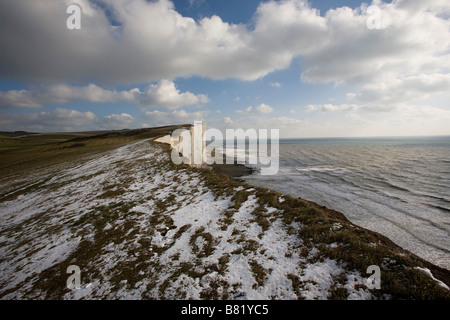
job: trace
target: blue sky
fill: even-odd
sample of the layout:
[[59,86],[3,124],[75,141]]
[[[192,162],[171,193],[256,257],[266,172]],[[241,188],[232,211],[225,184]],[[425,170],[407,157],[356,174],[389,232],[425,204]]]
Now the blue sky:
[[[205,120],[211,128],[251,128],[280,129],[281,137],[341,137],[366,136],[449,135],[450,107],[450,3],[439,0],[421,1],[415,0],[374,1],[288,0],[279,1],[235,0],[128,0],[23,1],[0,2],[0,130],[21,130],[49,132],[148,127]],[[73,16],[65,11],[71,3],[81,7],[80,30],[67,29],[67,20]]]

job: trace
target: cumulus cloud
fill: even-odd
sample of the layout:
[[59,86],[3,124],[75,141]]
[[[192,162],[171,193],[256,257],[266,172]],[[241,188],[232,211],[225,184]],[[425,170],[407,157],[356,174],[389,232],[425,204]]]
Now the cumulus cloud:
[[239,113],[244,114],[249,114],[253,112],[253,107],[251,106],[247,107],[246,109],[242,110],[238,110],[235,112]]
[[136,126],[136,119],[132,116],[125,113],[117,114],[113,114],[101,117],[90,111],[82,112],[76,110],[64,108],[57,108],[50,111],[20,114],[2,114],[0,118],[0,126],[5,130],[19,130],[39,132],[68,132],[92,130],[105,129],[124,129]]
[[36,93],[32,93],[27,90],[10,90],[5,92],[0,92],[0,107],[9,107],[32,108],[37,108],[42,106],[42,102],[46,99],[40,95],[37,91]]
[[[147,1],[141,0],[119,1],[115,0],[77,1],[83,11],[81,30],[73,31],[66,28],[65,1],[40,0],[23,0],[19,1],[0,2],[0,42],[3,46],[0,52],[0,76],[29,80],[50,81],[78,81],[88,79],[110,83],[142,83],[195,75],[218,79],[233,77],[248,80],[258,79],[274,71],[289,67],[295,57],[302,57],[302,80],[309,82],[348,84],[364,87],[376,85],[390,79],[407,82],[410,77],[426,75],[430,77],[446,76],[450,67],[450,47],[449,20],[444,16],[450,12],[450,2],[443,0],[419,1],[394,0],[390,3],[376,2],[381,11],[382,29],[372,31],[366,27],[368,16],[366,3],[355,9],[344,7],[329,10],[322,16],[304,0],[295,0],[262,2],[257,9],[250,25],[227,23],[217,16],[205,17],[198,21],[178,14],[170,0]],[[170,83],[163,83],[158,87],[148,86],[152,97],[140,96],[142,104],[162,103],[173,109],[185,106],[184,101],[195,103],[195,98],[187,93],[179,98]],[[157,95],[165,90],[175,94],[168,101]],[[6,98],[13,102],[21,92],[11,92]],[[21,101],[26,105],[33,106],[33,101]],[[99,98],[109,100],[102,92]],[[95,88],[91,88],[90,93],[95,94]],[[200,101],[206,97],[197,97]]]
[[[188,17],[184,17],[175,10],[173,3],[167,0],[151,1],[138,0],[124,1],[109,0],[89,1],[79,1],[83,13],[80,30],[75,31],[66,29],[66,2],[46,0],[39,1],[23,0],[9,3],[0,2],[0,42],[4,45],[0,54],[0,75],[28,80],[53,81],[78,81],[89,79],[111,83],[140,83],[193,75],[198,75],[218,79],[233,77],[249,80],[260,78],[275,70],[287,68],[296,55],[310,52],[325,39],[326,25],[317,10],[313,9],[303,0],[264,3],[259,6],[254,19],[254,28],[241,24],[229,24],[217,16],[206,17],[198,21]],[[105,8],[111,13],[106,15]]]
[[33,108],[40,107],[46,104],[62,104],[73,101],[86,101],[98,103],[105,103],[126,102],[134,104],[144,109],[158,107],[170,109],[177,109],[183,107],[203,104],[209,102],[208,96],[202,94],[196,95],[190,92],[180,92],[176,87],[174,81],[162,80],[156,84],[152,84],[145,88],[142,92],[137,88],[126,91],[120,91],[104,89],[94,84],[79,87],[65,84],[51,85],[41,88],[37,88],[30,90],[12,90],[4,92],[0,92],[0,107],[14,107]]
[[234,123],[232,119],[230,117],[226,117],[223,119],[223,123],[227,125],[232,125]]
[[[350,111],[355,117],[355,112],[399,110],[412,115],[422,114],[427,106],[420,107],[413,104],[434,95],[449,92],[450,48],[450,2],[446,0],[394,0],[388,3],[375,0],[381,11],[381,30],[367,29],[367,3],[358,8],[343,7],[329,10],[322,15],[304,0],[268,1],[259,5],[249,25],[228,23],[216,15],[198,20],[181,16],[169,0],[146,1],[142,0],[119,1],[115,0],[76,0],[83,10],[81,30],[73,31],[66,28],[66,1],[40,0],[22,0],[18,1],[0,1],[0,77],[29,81],[38,80],[45,87],[0,92],[0,107],[10,106],[34,108],[50,103],[60,104],[78,100],[107,103],[120,101],[134,104],[145,110],[149,108],[166,108],[169,112],[153,111],[145,114],[150,123],[188,122],[199,115],[186,113],[182,108],[208,102],[208,96],[178,90],[171,79],[196,75],[214,79],[237,78],[245,80],[259,79],[274,71],[288,68],[296,57],[301,57],[301,80],[311,83],[329,83],[353,87],[347,95],[348,103],[340,105],[327,104],[306,106],[306,110],[326,112]],[[250,118],[269,114],[274,110],[266,104],[238,111]],[[117,84],[147,84],[156,81],[145,88],[121,91],[105,89]],[[82,83],[87,80],[102,85],[74,86],[60,83]],[[290,122],[280,118],[280,123]]]
[[97,117],[93,112],[82,112],[74,110],[62,108],[57,108],[51,111],[35,113],[3,115],[0,119],[0,126],[6,130],[20,130],[42,132],[49,132],[51,131],[56,132],[89,130],[94,128]]
[[411,102],[415,100],[425,99],[432,95],[442,93],[450,92],[450,74],[438,74],[423,74],[408,76],[401,78],[395,77],[387,78],[382,82],[366,86],[358,93],[348,93],[347,96],[348,100],[364,105],[371,104],[379,104],[388,105],[405,102],[406,101]]
[[[202,19],[198,24],[191,18],[184,17],[174,10],[173,3],[167,0],[153,1],[136,0],[128,1],[102,0],[97,2],[85,1],[81,2],[82,11],[92,13],[82,15],[81,30],[74,31],[66,29],[66,1],[41,0],[43,1],[23,0],[9,3],[0,2],[0,41],[3,45],[0,54],[0,65],[1,75],[29,80],[52,81],[79,81],[90,79],[111,83],[140,83],[196,74],[220,74],[231,65],[218,66],[220,61],[231,53],[243,41],[240,30],[246,28],[225,23],[217,16]],[[109,19],[114,15],[115,25]],[[104,8],[108,9],[111,14],[107,15]]]
[[314,111],[327,112],[351,111],[354,111],[359,109],[360,108],[358,105],[354,104],[343,104],[339,105],[327,104],[324,104],[320,105],[307,105],[304,109],[308,112]]
[[256,107],[255,106],[255,110],[257,113],[264,114],[268,114],[273,112],[273,108],[270,106],[263,103]]
[[240,117],[232,119],[228,117],[221,119],[208,119],[208,126],[222,130],[224,133],[226,129],[280,129],[280,137],[292,137],[296,134],[304,135],[309,127],[309,123],[306,121],[291,117],[284,116],[276,117],[269,117],[265,115],[249,115],[251,116]]
[[166,112],[155,110],[145,112],[141,118],[145,121],[148,126],[161,126],[175,124],[191,124],[195,121],[204,121],[209,112],[202,111],[194,112],[191,113],[184,110],[175,110],[171,112]]
[[[417,73],[434,73],[449,67],[449,55],[450,43],[448,25],[448,20],[440,18],[437,13],[420,11],[418,15],[407,6],[401,6],[405,1],[395,1],[391,3],[379,3],[382,25],[381,30],[372,30],[362,27],[367,18],[364,7],[353,9],[346,7],[329,10],[324,17],[326,21],[328,35],[326,44],[319,50],[310,55],[305,55],[303,79],[313,82],[331,82],[357,84],[367,84],[382,81],[384,77],[393,75],[402,76]],[[434,2],[438,6],[449,8],[448,4]]]
[[245,114],[268,114],[273,112],[273,108],[270,106],[263,103],[256,107],[254,107],[250,106],[243,110],[239,110],[235,111],[238,113]]
[[[450,111],[448,110],[429,105],[418,105],[402,103],[393,105],[375,104],[363,105],[365,106],[341,104],[343,105],[333,105],[329,104],[321,105],[309,105],[304,109],[308,112],[316,111],[320,112],[318,116],[322,125],[310,127],[310,134],[321,136],[370,136],[387,135],[394,136],[417,135],[418,131],[422,135],[440,135],[444,132],[448,132],[448,124],[450,120]],[[332,120],[330,122],[329,113],[334,112]]]
[[[441,14],[450,12],[450,3],[446,1],[408,1],[398,0],[391,3],[377,2],[381,15],[382,28],[378,31],[359,27],[366,20],[366,9],[365,5],[355,9],[345,7],[327,11],[324,17],[329,35],[328,40],[322,49],[312,54],[304,55],[302,63],[304,69],[302,79],[308,82],[323,83],[332,82],[339,84],[351,85],[360,90],[356,92],[349,92],[347,96],[350,105],[357,104],[361,107],[373,110],[385,111],[396,108],[398,104],[412,104],[418,100],[423,100],[433,95],[449,92],[450,45],[449,20]],[[336,110],[346,109],[351,110],[355,109],[342,106]],[[321,106],[322,111],[329,111],[326,106]]]
[[169,109],[176,109],[192,105],[208,103],[209,99],[207,96],[202,94],[198,95],[188,92],[180,93],[173,82],[168,80],[161,80],[155,85],[152,84],[146,88],[145,92],[137,94],[137,100],[139,101],[139,105],[145,108],[158,107],[163,107]]
[[430,11],[435,12],[441,14],[445,13],[450,14],[450,5],[448,1],[444,0],[430,0],[426,1],[416,0],[397,0],[395,2],[400,9],[405,9],[409,11],[417,13]]
[[132,124],[135,119],[131,115],[124,113],[120,113],[122,114],[113,114],[105,116],[100,122],[101,127],[105,129],[110,129],[129,128],[129,125]]
[[136,89],[129,91],[122,91],[118,92],[104,89],[94,84],[79,87],[62,84],[59,84],[36,88],[28,90],[11,90],[4,92],[0,92],[0,107],[11,107],[34,108],[41,107],[46,104],[64,104],[73,101],[86,101],[100,103],[123,101],[128,101],[132,102],[139,91]]

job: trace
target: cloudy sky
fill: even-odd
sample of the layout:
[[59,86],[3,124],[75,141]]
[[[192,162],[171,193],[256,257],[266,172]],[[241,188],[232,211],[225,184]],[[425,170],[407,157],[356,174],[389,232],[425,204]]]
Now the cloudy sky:
[[[353,0],[283,0],[279,1],[237,0],[0,0],[0,130],[23,130],[45,132],[148,127],[205,120],[211,128],[279,128],[281,137],[338,137],[363,136],[450,135],[450,0],[402,0],[365,2]],[[72,13],[67,13],[67,8],[74,4],[81,8],[80,30],[68,28],[66,23],[75,21]]]

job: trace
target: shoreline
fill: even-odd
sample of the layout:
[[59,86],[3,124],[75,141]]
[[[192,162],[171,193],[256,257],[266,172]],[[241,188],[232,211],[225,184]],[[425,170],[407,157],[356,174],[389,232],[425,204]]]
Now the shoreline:
[[[353,223],[346,217],[344,213],[329,208],[312,201],[306,200],[298,196],[296,199],[303,201],[309,204],[313,207],[320,210],[325,211],[326,215],[333,219],[349,224],[357,228],[378,239],[383,245],[396,252],[403,254],[410,255],[422,261],[424,264],[432,273],[437,279],[443,282],[450,288],[450,270],[439,266],[429,261],[424,259],[396,244],[389,238],[377,232],[362,227]],[[253,175],[257,173],[257,170],[235,162],[234,164],[222,164],[220,165],[214,164],[208,167],[217,174],[225,176],[229,179],[254,186],[252,184],[247,182],[243,179],[241,177],[249,175]],[[263,188],[277,194],[280,192],[268,188]],[[289,196],[295,198],[292,196],[283,194],[284,197]]]
[[[250,299],[404,299],[409,300],[450,299],[450,273],[404,250],[385,237],[352,224],[343,214],[308,201],[238,180],[254,170],[238,164],[218,167],[177,165],[170,159],[170,145],[154,141],[155,136],[168,129],[150,129],[133,136],[99,137],[86,140],[84,147],[68,148],[73,142],[34,149],[26,171],[3,181],[6,188],[1,202],[4,211],[2,235],[6,265],[1,280],[0,298],[49,299],[130,299],[207,299],[232,300],[243,297]],[[83,271],[86,287],[78,292],[67,291],[65,267],[77,264]],[[379,266],[381,273],[381,289],[373,290],[367,281],[369,266]],[[32,158],[38,157],[58,160],[44,168]],[[63,155],[41,154],[48,149],[60,151]],[[107,147],[92,155],[90,151],[106,143]],[[78,156],[66,159],[76,151]],[[27,268],[17,272],[20,265]],[[32,243],[32,253],[27,243]],[[23,279],[28,279],[25,289]],[[55,228],[55,220],[61,228]]]
[[253,175],[258,171],[254,168],[248,167],[242,164],[237,164],[236,161],[233,165],[227,164],[214,164],[210,166],[214,172],[225,175],[226,176],[231,179],[233,179],[239,181],[243,181],[241,177],[249,175]]
[[[362,230],[368,235],[383,244],[388,249],[398,253],[407,255],[411,257],[415,260],[421,261],[432,274],[438,275],[438,280],[442,281],[447,286],[447,290],[450,286],[450,270],[435,264],[427,260],[396,244],[394,241],[378,232],[367,229],[352,222],[341,212],[328,208],[312,201],[306,200],[300,197],[297,198],[288,194],[284,194],[266,187],[261,188],[273,193],[284,197],[288,196],[303,202],[307,203],[307,205],[324,212],[326,216],[342,222],[360,230]],[[239,183],[243,183],[256,188],[260,188],[246,181],[241,177],[253,175],[258,172],[258,169],[242,164],[238,164],[236,157],[233,164],[227,164],[224,157],[223,164],[202,165],[202,167],[214,172],[222,180],[233,180]],[[430,277],[435,280],[432,275]]]

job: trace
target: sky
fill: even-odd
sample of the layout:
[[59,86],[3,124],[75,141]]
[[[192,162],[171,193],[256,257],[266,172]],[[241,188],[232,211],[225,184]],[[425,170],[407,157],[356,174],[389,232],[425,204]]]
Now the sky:
[[[62,132],[150,127],[206,121],[208,127],[220,129],[279,129],[281,138],[394,136],[450,135],[450,0],[339,1],[325,0],[282,0],[278,1],[236,0],[0,0],[0,131]],[[72,4],[81,9],[79,16],[67,10]]]

